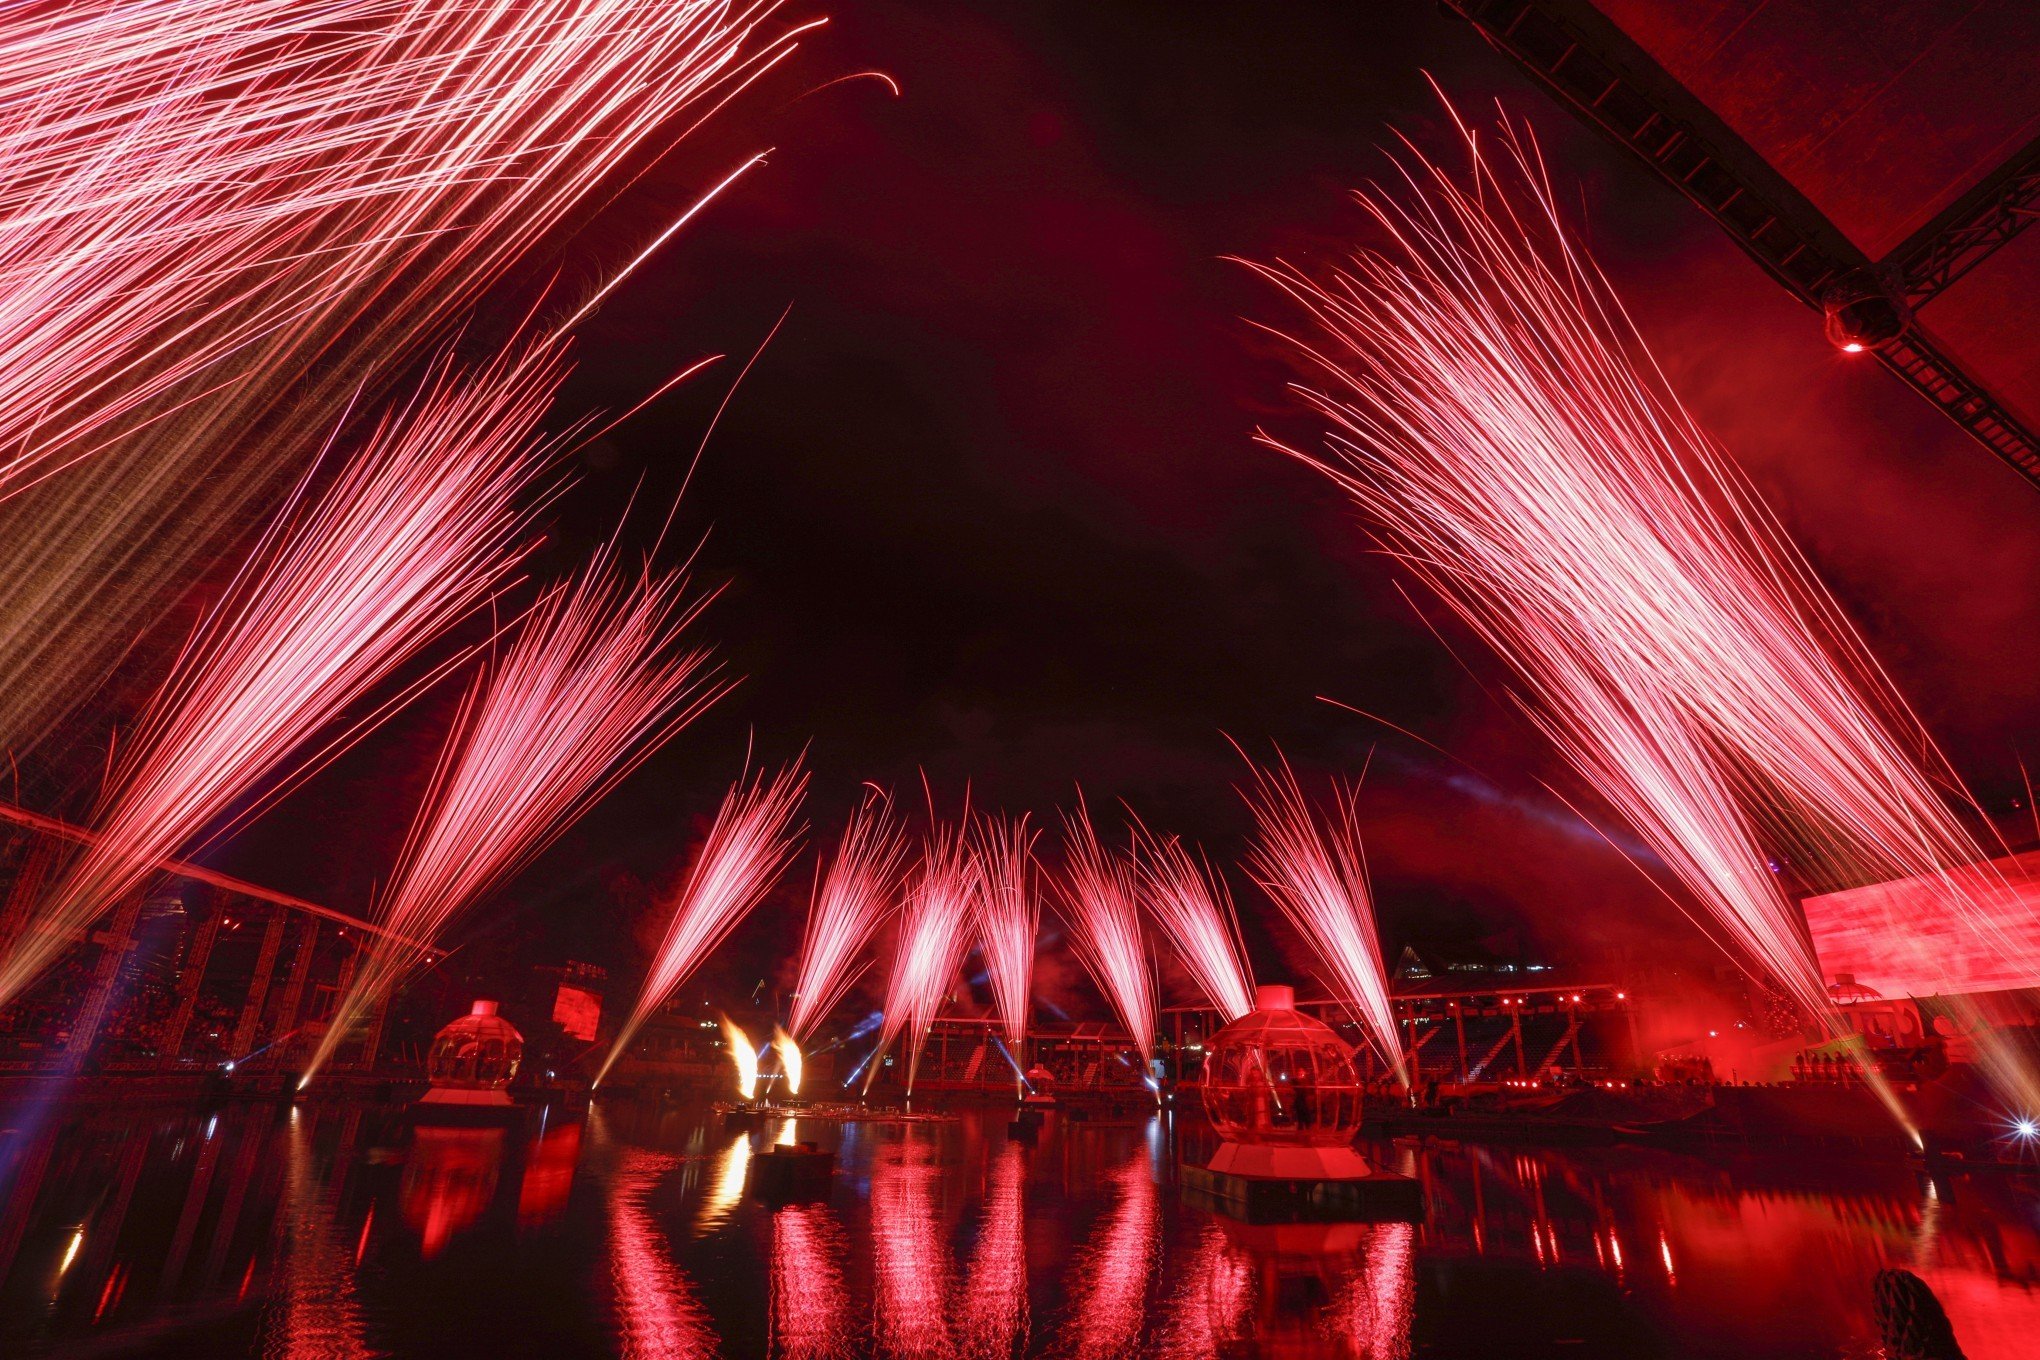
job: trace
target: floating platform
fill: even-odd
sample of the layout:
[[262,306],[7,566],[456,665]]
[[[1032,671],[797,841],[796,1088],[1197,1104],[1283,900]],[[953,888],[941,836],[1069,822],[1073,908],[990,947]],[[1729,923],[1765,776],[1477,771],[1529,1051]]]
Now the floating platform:
[[1426,1213],[1421,1183],[1411,1177],[1381,1171],[1358,1178],[1334,1180],[1281,1180],[1244,1177],[1186,1164],[1181,1170],[1184,1197],[1192,1203],[1248,1223],[1331,1222],[1420,1222]]
[[827,1198],[831,1192],[835,1155],[811,1142],[805,1142],[792,1146],[774,1144],[751,1160],[749,1189],[751,1196],[775,1204]]

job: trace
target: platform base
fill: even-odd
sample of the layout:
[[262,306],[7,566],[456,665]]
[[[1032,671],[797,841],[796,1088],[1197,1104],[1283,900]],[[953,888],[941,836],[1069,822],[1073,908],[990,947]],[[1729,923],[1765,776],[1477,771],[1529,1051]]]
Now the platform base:
[[1420,1222],[1426,1214],[1421,1184],[1411,1177],[1381,1172],[1355,1178],[1328,1180],[1279,1180],[1235,1175],[1186,1164],[1181,1173],[1185,1200],[1248,1223],[1320,1222]]
[[835,1158],[833,1153],[820,1150],[812,1143],[790,1147],[776,1145],[750,1160],[750,1194],[769,1203],[785,1203],[827,1198],[831,1190]]

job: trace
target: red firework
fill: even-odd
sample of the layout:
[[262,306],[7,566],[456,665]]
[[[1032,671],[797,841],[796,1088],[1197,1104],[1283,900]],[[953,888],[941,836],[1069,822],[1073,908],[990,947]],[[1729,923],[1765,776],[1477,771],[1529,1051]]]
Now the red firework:
[[978,857],[983,869],[983,889],[977,899],[977,929],[991,987],[1008,1046],[1018,1063],[1028,1028],[1034,955],[1039,930],[1040,906],[1036,888],[1032,847],[1034,836],[1023,817],[1009,821],[981,817],[973,824]]
[[70,867],[0,968],[0,1005],[19,994],[97,913],[142,886],[156,864],[185,848],[279,770],[318,731],[491,593],[515,565],[521,518],[515,503],[544,457],[531,439],[562,375],[555,346],[536,346],[506,354],[478,373],[458,377],[443,365],[406,405],[383,420],[334,484],[309,507],[289,506],[185,647],[129,740],[95,820],[102,834]]
[[827,870],[820,878],[811,904],[788,1027],[795,1041],[806,1043],[869,964],[857,959],[879,928],[895,913],[906,850],[905,833],[881,800],[875,800],[854,812]]
[[908,894],[883,1012],[878,1048],[881,1053],[904,1035],[908,1054],[906,1087],[911,1092],[923,1044],[969,949],[969,926],[982,885],[981,869],[961,829],[941,826],[931,834]]
[[[458,912],[475,903],[540,852],[614,785],[719,696],[705,649],[679,650],[679,639],[700,610],[679,573],[621,582],[606,548],[575,581],[552,589],[522,620],[516,640],[468,692],[376,915],[393,935],[405,941],[434,941]],[[417,961],[417,947],[383,935],[373,940],[303,1077],[308,1082],[349,1030]]]
[[768,781],[762,773],[731,787],[673,902],[673,914],[643,990],[596,1077],[597,1085],[620,1057],[644,1021],[666,1001],[707,954],[720,944],[774,883],[796,851],[793,821],[805,791],[807,776],[796,759]]
[[1340,996],[1360,1022],[1378,1052],[1405,1084],[1408,1080],[1382,957],[1353,792],[1336,785],[1332,811],[1323,817],[1314,811],[1286,760],[1274,771],[1255,768],[1256,790],[1248,799],[1260,833],[1249,855],[1260,882],[1294,928],[1325,964]]
[[0,45],[0,382],[0,496],[175,412],[181,441],[229,408],[185,409],[223,385],[283,386],[357,322],[368,323],[350,351],[386,363],[407,339],[458,312],[607,181],[668,139],[691,109],[696,122],[789,53],[791,33],[754,46],[751,35],[775,6],[710,0],[490,0],[461,6],[421,0],[85,0],[11,23]]
[[[1405,167],[1410,207],[1375,193],[1360,196],[1389,242],[1320,281],[1286,268],[1265,271],[1308,309],[1320,332],[1304,348],[1325,389],[1304,395],[1334,427],[1327,454],[1309,460],[1345,485],[1375,518],[1400,559],[1505,659],[1524,683],[1523,703],[1581,773],[1623,814],[1735,942],[1815,1015],[1829,1015],[1827,991],[1794,912],[1765,866],[1764,840],[1837,883],[1911,875],[1938,877],[1969,928],[2001,948],[1990,911],[1949,876],[1984,853],[1940,791],[1960,784],[1844,615],[1740,475],[1676,400],[1604,278],[1570,236],[1533,143],[1505,125],[1501,163],[1487,160],[1469,131],[1466,181],[1420,161]],[[2030,1103],[2040,1094],[2023,1069],[2001,1054],[1995,1075]]]
[[1081,801],[1075,813],[1066,815],[1065,863],[1058,900],[1075,952],[1141,1052],[1144,1064],[1151,1059],[1157,1024],[1158,998],[1153,962],[1141,929],[1136,875],[1130,857],[1104,849]]
[[1139,878],[1149,910],[1207,1000],[1229,1022],[1253,1010],[1254,983],[1234,905],[1223,879],[1208,863],[1193,859],[1179,838],[1144,836],[1139,858]]

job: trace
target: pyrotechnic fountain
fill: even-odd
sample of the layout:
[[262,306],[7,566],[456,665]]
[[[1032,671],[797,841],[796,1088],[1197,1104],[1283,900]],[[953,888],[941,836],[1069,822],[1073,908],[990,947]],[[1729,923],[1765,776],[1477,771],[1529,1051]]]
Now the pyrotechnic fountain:
[[[622,583],[604,551],[576,581],[551,590],[521,622],[517,639],[469,690],[378,912],[396,936],[432,941],[451,919],[532,859],[589,807],[721,693],[704,683],[709,661],[705,650],[676,651],[676,642],[699,610],[677,572]],[[304,1085],[331,1056],[354,1024],[416,963],[415,950],[379,937],[340,1003],[299,1085]]]
[[1113,1008],[1140,1053],[1144,1077],[1152,1058],[1158,1000],[1153,962],[1141,929],[1137,881],[1130,858],[1103,848],[1082,804],[1066,818],[1065,864],[1058,901],[1069,927],[1071,943],[1081,962]]
[[819,879],[811,903],[782,1057],[797,1073],[803,1065],[800,1044],[812,1042],[819,1027],[871,962],[857,958],[876,932],[895,912],[906,851],[905,833],[880,800],[869,801],[853,813],[830,864]]
[[753,41],[772,5],[735,7],[722,0],[550,0],[451,7],[433,0],[86,0],[22,14],[0,45],[0,84],[12,115],[0,138],[0,488],[0,740],[17,749],[58,722],[220,549],[222,529],[266,514],[335,429],[375,401],[496,284],[591,205],[788,55],[804,25]]
[[1034,839],[1024,816],[1007,823],[980,817],[974,826],[983,874],[982,890],[976,898],[978,934],[1009,1057],[1021,1084],[1020,1069],[1025,1063],[1034,956],[1039,928],[1040,905],[1034,879],[1032,845]]
[[1341,998],[1361,1021],[1372,1044],[1403,1086],[1409,1082],[1381,955],[1353,792],[1336,786],[1333,815],[1318,817],[1307,801],[1292,769],[1284,760],[1277,771],[1255,768],[1256,792],[1249,799],[1260,834],[1250,856],[1265,889],[1296,930],[1329,967]]
[[[874,1059],[904,1034],[907,1043],[906,1088],[910,1095],[926,1036],[968,951],[975,898],[984,890],[982,870],[960,827],[939,827],[932,832],[908,895],[883,1012],[883,1020]],[[867,1070],[866,1088],[876,1073],[875,1060]]]
[[[1506,166],[1497,170],[1467,132],[1467,182],[1420,160],[1405,169],[1412,203],[1369,192],[1359,198],[1390,242],[1319,281],[1286,266],[1262,271],[1301,303],[1321,332],[1301,350],[1327,389],[1303,395],[1334,427],[1323,458],[1290,451],[1333,476],[1375,517],[1392,548],[1523,680],[1525,707],[1588,782],[1623,815],[1738,946],[1812,1015],[1840,1030],[1794,909],[1765,868],[1764,841],[1842,882],[1915,874],[1948,877],[1984,855],[1939,792],[1960,784],[1838,607],[1745,483],[1669,390],[1606,281],[1571,238],[1535,149],[1505,126]],[[1988,911],[1949,880],[1949,899],[1982,939],[2004,942]],[[1992,1070],[2010,1095],[2033,1102],[2033,1078],[2002,1052]]]
[[1222,878],[1208,864],[1195,861],[1178,838],[1145,837],[1139,857],[1140,881],[1148,907],[1208,1001],[1226,1022],[1238,1019],[1253,1008],[1254,983],[1232,900]]
[[594,1080],[599,1085],[651,1013],[666,1002],[699,962],[715,948],[769,889],[795,851],[792,824],[808,780],[799,760],[794,760],[768,782],[762,772],[731,787],[675,898],[671,921],[640,996]]
[[0,970],[0,1005],[18,995],[95,915],[143,884],[157,862],[178,851],[269,781],[312,737],[489,595],[515,563],[521,516],[515,505],[536,464],[531,438],[560,378],[557,351],[541,346],[509,354],[475,374],[459,378],[442,366],[405,409],[385,420],[334,484],[307,507],[294,506],[275,524],[189,642],[130,739],[95,818],[102,836],[64,875]]

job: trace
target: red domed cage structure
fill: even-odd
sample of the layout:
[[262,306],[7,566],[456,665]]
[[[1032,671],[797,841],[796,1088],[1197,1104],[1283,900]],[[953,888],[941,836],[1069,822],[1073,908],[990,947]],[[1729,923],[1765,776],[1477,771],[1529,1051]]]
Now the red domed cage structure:
[[1214,1034],[1207,1048],[1202,1085],[1205,1108],[1223,1142],[1208,1169],[1235,1176],[1289,1180],[1330,1180],[1368,1177],[1372,1168],[1351,1146],[1361,1120],[1362,1087],[1351,1049],[1328,1025],[1295,1011],[1292,987],[1260,986],[1256,993],[1256,1009]]
[[498,1014],[498,1002],[477,999],[469,1013],[452,1021],[436,1035],[426,1061],[430,1088],[421,1104],[507,1107],[512,1103],[506,1089],[517,1071],[523,1053],[523,1039],[518,1030]]

